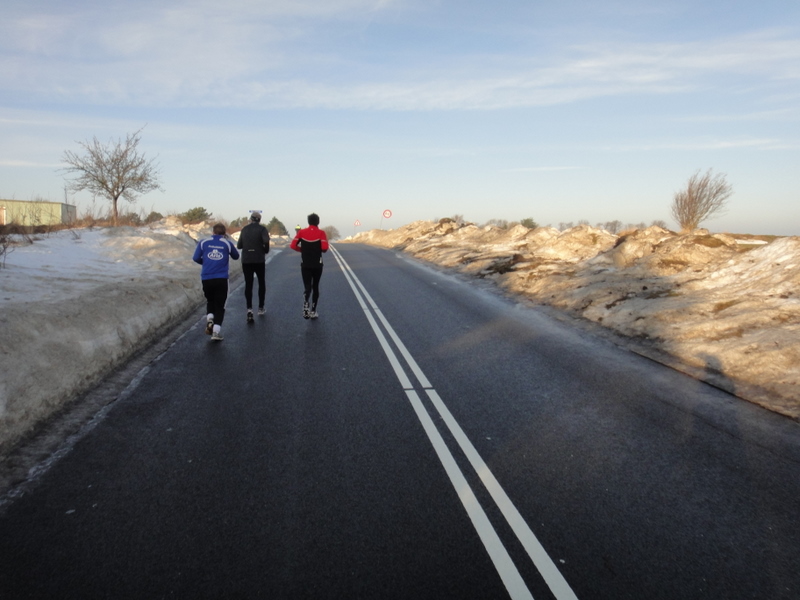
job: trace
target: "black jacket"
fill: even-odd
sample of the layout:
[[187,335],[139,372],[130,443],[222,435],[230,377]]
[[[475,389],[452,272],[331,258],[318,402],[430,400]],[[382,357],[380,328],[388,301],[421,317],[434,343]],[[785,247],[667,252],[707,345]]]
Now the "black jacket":
[[266,255],[269,251],[270,238],[267,229],[259,223],[255,222],[251,222],[241,230],[237,244],[237,248],[241,250],[241,259],[242,263],[264,263],[266,259]]

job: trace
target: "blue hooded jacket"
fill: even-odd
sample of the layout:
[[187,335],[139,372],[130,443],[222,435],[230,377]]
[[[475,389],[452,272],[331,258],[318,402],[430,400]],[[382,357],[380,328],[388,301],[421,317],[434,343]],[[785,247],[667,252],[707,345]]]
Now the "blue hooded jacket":
[[213,235],[212,237],[201,240],[196,247],[193,258],[194,262],[202,265],[201,274],[201,280],[216,279],[227,279],[229,276],[229,258],[237,260],[240,256],[236,246],[222,235]]

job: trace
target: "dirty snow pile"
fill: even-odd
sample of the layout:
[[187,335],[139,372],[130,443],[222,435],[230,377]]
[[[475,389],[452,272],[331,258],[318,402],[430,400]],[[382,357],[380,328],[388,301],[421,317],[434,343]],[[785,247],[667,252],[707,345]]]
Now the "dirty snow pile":
[[599,326],[631,349],[696,376],[742,397],[796,419],[800,417],[800,237],[787,237],[760,244],[702,230],[683,236],[655,226],[620,236],[584,225],[563,231],[551,228],[529,229],[520,225],[507,230],[443,219],[439,222],[419,221],[398,229],[366,231],[346,240],[399,249],[419,259],[478,278],[493,280],[502,290]]
[[[656,227],[619,237],[584,225],[562,232],[549,228],[528,229],[519,225],[509,230],[456,223],[446,219],[438,223],[422,221],[394,230],[365,232],[348,240],[400,249],[417,258],[495,283],[504,291],[579,318],[576,323],[597,324],[618,335],[629,348],[696,375],[738,395],[796,419],[800,417],[800,267],[800,238],[779,238],[760,247],[743,247],[733,238],[701,231],[682,236]],[[177,218],[168,218],[148,226],[67,230],[18,240],[5,254],[5,265],[0,267],[0,458],[39,424],[203,304],[198,267],[191,259],[197,239],[210,234],[210,223],[184,227]]]
[[0,456],[32,428],[99,380],[200,305],[202,296],[199,280],[200,266],[191,261],[197,238],[208,234],[208,224],[184,227],[174,216],[145,227],[74,229],[16,239],[6,252],[5,265],[0,268],[0,326],[3,330],[0,351]]

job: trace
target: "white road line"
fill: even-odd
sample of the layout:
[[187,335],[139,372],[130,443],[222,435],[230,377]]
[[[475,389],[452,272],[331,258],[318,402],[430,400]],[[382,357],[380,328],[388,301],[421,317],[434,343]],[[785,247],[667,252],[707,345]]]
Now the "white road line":
[[360,295],[354,283],[355,276],[336,250],[331,248],[334,255],[342,268],[344,274],[366,316],[394,371],[396,376],[405,390],[412,389],[413,387],[402,366],[394,353],[385,337],[375,321],[368,307]]
[[[429,398],[499,509],[532,560],[557,600],[578,600],[576,595],[492,473],[429,381],[350,267],[335,249],[334,254],[369,321],[396,373],[402,372],[403,379],[399,378],[410,400],[454,486],[461,497],[461,490],[466,488],[474,499],[474,493],[468,485],[418,396],[411,388],[410,381],[407,388],[403,380],[408,381],[402,367],[370,313],[356,286],[360,289],[408,365],[426,392]],[[480,517],[476,520],[470,512],[470,505],[461,499],[488,551],[490,547],[479,529]],[[495,565],[506,583],[501,567],[506,568],[501,555]],[[452,467],[458,471],[458,475],[452,475],[445,460],[453,461]],[[491,526],[482,509],[477,506],[487,526]],[[443,452],[436,446],[440,441],[443,446]],[[428,431],[428,427],[433,428],[435,435]],[[491,528],[493,537],[497,537],[495,530]],[[501,553],[508,556],[504,547]],[[518,577],[519,572],[512,566]],[[498,538],[496,542],[502,544]]]
[[[404,358],[422,387],[427,388],[432,387],[429,381],[406,348],[375,303],[358,278],[353,274],[353,278],[369,303],[371,307],[383,324],[387,332]],[[347,269],[351,271],[348,264]],[[345,264],[342,258],[342,262]]]
[[479,502],[424,406],[415,390],[406,390],[407,395],[452,484],[474,527],[491,558],[511,598],[518,599],[533,599],[533,597]]
[[558,600],[577,600],[577,597],[524,519],[508,497],[492,473],[435,390],[431,389],[425,391],[440,415],[501,512],[553,593]]
[[469,485],[419,397],[404,372],[386,338],[372,317],[355,284],[357,278],[339,253],[334,250],[334,255],[342,268],[346,278],[362,308],[367,316],[371,326],[404,389],[409,400],[472,523],[504,584],[511,598],[515,600],[534,600],[532,596],[511,558]]

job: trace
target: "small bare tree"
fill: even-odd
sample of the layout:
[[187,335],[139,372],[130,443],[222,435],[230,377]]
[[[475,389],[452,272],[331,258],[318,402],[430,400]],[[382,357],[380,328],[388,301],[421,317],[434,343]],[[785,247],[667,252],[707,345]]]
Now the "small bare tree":
[[11,235],[6,232],[4,227],[0,231],[0,267],[5,267],[6,259],[8,254],[13,251]]
[[710,168],[703,176],[699,170],[689,179],[685,189],[675,194],[672,206],[672,215],[683,231],[692,231],[698,228],[701,222],[713,216],[722,214],[728,199],[733,193],[732,187],[726,180],[724,174],[713,175]]
[[508,220],[502,219],[489,219],[484,226],[484,227],[488,226],[492,226],[496,227],[500,229],[509,229],[509,224]]
[[158,165],[152,160],[148,160],[138,150],[142,128],[132,134],[128,134],[124,141],[120,139],[103,144],[95,136],[91,142],[78,142],[86,153],[80,154],[66,150],[62,159],[68,166],[63,171],[78,176],[67,185],[74,192],[87,190],[94,195],[108,199],[112,205],[112,213],[114,225],[118,224],[119,213],[118,206],[120,198],[133,203],[139,194],[144,194],[156,190],[163,190],[160,184]]
[[622,229],[623,223],[619,220],[614,220],[599,224],[598,223],[598,228],[603,229],[614,235],[618,234]]

